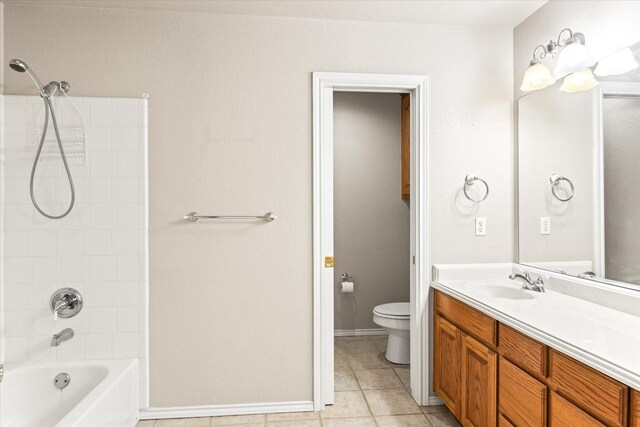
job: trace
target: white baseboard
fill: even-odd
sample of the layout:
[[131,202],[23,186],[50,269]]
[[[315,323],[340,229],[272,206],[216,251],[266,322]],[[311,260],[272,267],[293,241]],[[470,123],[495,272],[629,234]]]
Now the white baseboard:
[[247,404],[217,405],[182,407],[152,408],[140,412],[139,415],[140,420],[155,419],[182,418],[188,418],[218,416],[245,415],[271,413],[296,412],[310,412],[314,410],[313,401],[297,401],[295,402],[282,402]]
[[338,337],[355,336],[376,336],[381,335],[379,336],[387,335],[386,329],[381,328],[377,329],[364,329],[342,330],[334,330],[334,336]]
[[434,396],[430,396],[428,399],[428,406],[437,406],[442,405],[444,404],[440,397]]

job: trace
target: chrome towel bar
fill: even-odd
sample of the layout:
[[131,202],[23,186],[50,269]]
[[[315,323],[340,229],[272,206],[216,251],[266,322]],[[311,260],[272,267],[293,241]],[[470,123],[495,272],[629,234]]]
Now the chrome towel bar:
[[195,222],[201,219],[233,219],[231,220],[240,219],[261,219],[270,222],[274,221],[277,217],[273,212],[269,212],[261,216],[220,216],[200,215],[195,212],[192,212],[182,217],[191,222]]

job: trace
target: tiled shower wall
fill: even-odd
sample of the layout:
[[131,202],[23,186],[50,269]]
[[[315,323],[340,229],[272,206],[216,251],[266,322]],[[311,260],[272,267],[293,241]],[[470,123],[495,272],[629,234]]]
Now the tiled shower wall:
[[[83,117],[86,127],[86,153],[79,147],[66,143],[76,192],[76,205],[67,217],[60,220],[47,219],[35,210],[29,195],[29,177],[42,121],[43,104],[40,97],[4,96],[1,149],[3,187],[1,192],[4,307],[4,349],[6,363],[65,360],[135,358],[140,359],[141,407],[148,407],[148,294],[147,155],[147,101],[142,99],[96,98],[70,98]],[[45,211],[57,214],[65,211],[70,197],[69,185],[56,146],[48,145],[52,155],[41,160],[38,166],[35,190],[36,198]],[[53,292],[64,286],[79,290],[84,299],[84,308],[75,318],[54,320],[48,301]],[[64,140],[81,131],[82,118],[64,99],[57,97],[54,104]],[[57,347],[50,347],[51,336],[67,327],[75,331],[75,337]]]

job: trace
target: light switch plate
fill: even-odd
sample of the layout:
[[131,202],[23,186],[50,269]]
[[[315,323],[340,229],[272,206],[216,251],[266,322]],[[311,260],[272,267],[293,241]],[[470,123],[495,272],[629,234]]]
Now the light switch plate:
[[478,236],[485,236],[486,234],[486,218],[475,218],[475,235]]
[[551,226],[550,221],[550,217],[540,217],[540,234],[543,235],[547,235],[551,234],[551,230],[550,229]]

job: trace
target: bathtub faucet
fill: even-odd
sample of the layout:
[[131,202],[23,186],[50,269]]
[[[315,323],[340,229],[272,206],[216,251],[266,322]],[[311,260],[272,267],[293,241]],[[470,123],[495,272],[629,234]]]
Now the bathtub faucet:
[[54,334],[51,340],[51,346],[53,347],[58,346],[63,342],[71,339],[74,335],[74,331],[70,328],[66,328],[57,334]]

